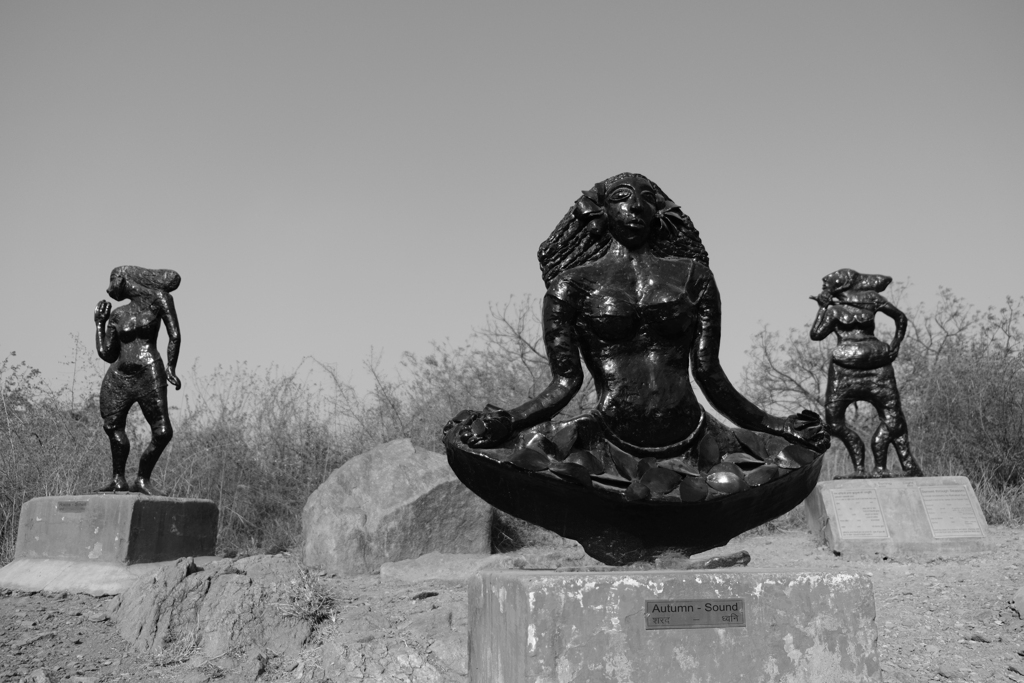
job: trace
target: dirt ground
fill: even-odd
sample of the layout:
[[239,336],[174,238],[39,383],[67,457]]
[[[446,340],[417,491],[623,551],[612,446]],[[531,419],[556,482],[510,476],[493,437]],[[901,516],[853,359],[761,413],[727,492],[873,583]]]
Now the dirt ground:
[[[1024,613],[1024,604],[1010,605],[1014,595],[1024,587],[1024,529],[992,528],[996,550],[971,556],[923,562],[853,561],[834,556],[803,531],[743,536],[724,550],[749,550],[753,567],[801,570],[855,570],[868,575],[873,583],[877,616],[878,644],[884,680],[893,682],[962,680],[1024,683]],[[172,683],[255,680],[265,681],[309,680],[316,661],[316,643],[300,661],[270,660],[244,672],[241,667],[225,670],[208,661],[198,662],[181,652],[160,658],[133,653],[121,639],[107,613],[108,599],[79,595],[27,594],[0,590],[0,681],[103,683],[113,681],[150,681]],[[443,621],[451,636],[446,650],[443,641],[425,643],[425,649],[446,661],[455,681],[465,681],[466,587],[438,583],[382,584],[379,577],[340,578],[323,575],[322,581],[335,600],[333,620],[324,623],[324,638],[341,629],[363,647],[365,680],[404,680],[385,677],[386,658],[398,656],[389,643],[406,643],[425,636],[424,624]],[[330,679],[332,671],[320,671],[320,678]]]

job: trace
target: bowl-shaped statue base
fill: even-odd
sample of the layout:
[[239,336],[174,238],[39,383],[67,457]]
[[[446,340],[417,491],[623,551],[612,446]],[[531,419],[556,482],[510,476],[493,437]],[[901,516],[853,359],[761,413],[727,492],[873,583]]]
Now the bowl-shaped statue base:
[[785,471],[782,476],[747,489],[697,502],[686,502],[672,497],[647,500],[627,500],[623,492],[597,485],[588,486],[544,472],[527,471],[511,463],[495,460],[461,442],[452,430],[445,439],[449,464],[460,480],[472,491],[498,509],[580,543],[587,554],[606,564],[618,566],[650,561],[663,554],[682,554],[687,556],[725,545],[736,536],[778,517],[800,504],[815,487],[823,460],[820,454],[802,467]]

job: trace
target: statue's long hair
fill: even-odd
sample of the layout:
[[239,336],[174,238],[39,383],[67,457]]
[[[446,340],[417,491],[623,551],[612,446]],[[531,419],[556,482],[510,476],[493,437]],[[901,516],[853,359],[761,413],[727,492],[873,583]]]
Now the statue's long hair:
[[612,238],[604,224],[606,215],[604,206],[608,189],[627,177],[640,178],[650,183],[656,194],[656,223],[649,242],[652,253],[661,257],[675,257],[692,259],[707,265],[709,261],[708,255],[690,218],[654,183],[640,174],[622,173],[598,183],[583,193],[558,224],[552,233],[539,247],[538,258],[545,286],[549,286],[554,279],[565,270],[599,259],[608,251]]
[[823,277],[823,284],[824,288],[835,294],[848,290],[857,290],[883,292],[893,280],[891,276],[875,274],[864,274],[849,268],[842,268]]
[[137,266],[124,265],[114,268],[111,274],[111,279],[121,276],[130,281],[145,288],[170,293],[177,289],[181,280],[180,276],[176,271],[168,269],[150,269]]

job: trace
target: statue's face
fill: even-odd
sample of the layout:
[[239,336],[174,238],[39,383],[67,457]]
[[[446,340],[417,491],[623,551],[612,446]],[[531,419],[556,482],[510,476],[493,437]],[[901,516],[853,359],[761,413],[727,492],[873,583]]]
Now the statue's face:
[[124,276],[119,269],[115,269],[111,274],[110,281],[107,292],[110,297],[116,301],[120,301],[126,298],[125,287],[125,280]]
[[606,224],[613,238],[625,247],[632,249],[644,245],[649,238],[654,224],[654,219],[657,211],[655,190],[647,180],[633,176],[624,178],[608,189],[605,205],[606,213]]

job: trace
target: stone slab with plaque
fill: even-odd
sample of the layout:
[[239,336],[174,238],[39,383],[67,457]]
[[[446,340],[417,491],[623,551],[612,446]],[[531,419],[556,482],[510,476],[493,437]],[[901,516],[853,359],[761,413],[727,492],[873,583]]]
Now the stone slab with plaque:
[[210,557],[215,551],[219,510],[213,501],[118,493],[43,497],[32,499],[22,505],[14,561],[0,569],[0,588],[25,591],[66,591],[103,595],[120,594],[140,578],[154,574],[167,562],[184,557]]
[[973,553],[991,549],[992,544],[987,525],[970,481],[962,476],[837,480],[819,483],[804,504],[806,517],[811,530],[837,554],[853,558],[871,557],[928,559]]
[[798,680],[881,681],[871,581],[859,574],[734,568],[710,571],[493,571],[475,575],[469,586],[469,683],[517,683],[529,681],[587,682],[686,680],[692,682]]

